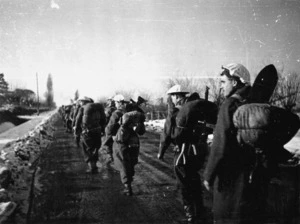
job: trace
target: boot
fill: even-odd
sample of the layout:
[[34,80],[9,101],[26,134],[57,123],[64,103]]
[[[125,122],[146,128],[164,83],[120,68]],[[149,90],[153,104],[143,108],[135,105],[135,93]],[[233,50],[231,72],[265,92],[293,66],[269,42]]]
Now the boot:
[[189,205],[185,205],[184,208],[185,214],[188,222],[190,223],[194,222],[195,218],[193,208],[193,206]]
[[124,184],[124,188],[123,193],[127,196],[132,196],[133,194],[131,184]]

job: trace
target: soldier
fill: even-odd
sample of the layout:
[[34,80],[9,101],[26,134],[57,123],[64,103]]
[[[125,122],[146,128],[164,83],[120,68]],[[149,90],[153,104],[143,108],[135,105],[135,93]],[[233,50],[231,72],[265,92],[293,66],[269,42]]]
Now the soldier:
[[81,127],[77,127],[79,128],[75,131],[75,128],[76,118],[81,107],[81,105],[85,103],[87,101],[82,102],[81,100],[83,99],[80,99],[76,101],[74,110],[72,124],[73,132],[75,140],[77,147],[81,146],[80,145],[80,140],[81,130],[82,132]]
[[107,159],[108,164],[113,162],[114,161],[113,156],[113,145],[114,139],[113,141],[113,136],[115,136],[120,126],[119,121],[122,116],[126,111],[126,106],[127,102],[125,100],[123,95],[119,94],[117,94],[113,99],[115,103],[116,107],[116,109],[112,114],[105,129],[105,139],[103,143],[102,149],[106,151],[108,157]]
[[249,152],[252,150],[243,149],[238,144],[236,136],[237,131],[233,123],[233,115],[240,104],[241,100],[246,98],[251,88],[250,83],[250,75],[248,70],[243,65],[234,63],[223,67],[223,71],[221,74],[221,87],[226,98],[220,108],[212,145],[206,168],[204,174],[204,185],[208,191],[213,185],[213,215],[215,223],[241,223],[244,217],[241,213],[248,212],[243,209],[243,205],[245,202],[245,193],[250,174],[250,165],[255,156]]
[[64,108],[64,121],[66,129],[65,132],[67,133],[71,133],[72,131],[72,125],[71,127],[72,123],[71,118],[72,105],[66,105]]
[[74,116],[76,109],[76,102],[73,102],[72,105],[71,111],[69,117],[70,117],[71,125],[71,130],[73,130]]
[[64,115],[63,116],[64,112],[64,105],[61,105],[58,110],[58,112],[62,119],[63,119]]
[[[159,155],[159,159],[163,160],[164,153],[168,148],[171,144],[174,144],[174,142],[171,137],[171,126],[172,121],[174,124],[175,120],[175,115],[178,113],[174,113],[175,107],[174,103],[172,101],[171,96],[169,93],[167,99],[168,109],[167,116],[165,121],[163,130],[160,136]],[[174,116],[174,118],[171,117]],[[186,95],[185,93],[184,96]]]
[[116,110],[115,101],[111,98],[110,97],[107,101],[107,104],[105,109],[106,119],[106,125],[107,125],[113,112]]
[[[175,174],[179,188],[180,188],[184,209],[188,222],[193,222],[203,214],[203,202],[201,186],[202,186],[199,171],[204,162],[205,153],[207,150],[206,138],[200,139],[195,139],[192,134],[188,136],[178,142],[176,138],[176,123],[175,119],[180,109],[186,102],[200,98],[197,93],[193,93],[190,97],[186,97],[187,91],[183,89],[180,85],[175,85],[166,92],[170,97],[174,106],[169,112],[165,127],[164,133],[165,139],[175,144],[174,168]],[[157,154],[158,159],[162,160],[167,146],[164,147],[160,146],[158,156]],[[193,133],[193,130],[185,130],[191,133]]]
[[130,103],[127,105],[127,109],[125,110],[130,111],[138,111],[142,113],[144,113],[143,109],[141,109],[141,107],[142,105],[147,103],[147,100],[146,100],[140,96],[138,96],[138,98],[136,102],[134,100],[130,99]]
[[103,130],[105,126],[105,115],[103,105],[98,103],[93,103],[92,99],[87,98],[82,100],[81,101],[81,107],[76,118],[75,129],[76,133],[78,129],[82,129],[81,135],[81,139],[83,151],[85,159],[89,166],[87,173],[93,173],[91,174],[97,173],[98,170],[96,164],[98,160],[98,151],[101,145],[101,135]]
[[131,185],[135,171],[134,167],[138,163],[138,159],[140,146],[139,139],[139,135],[143,135],[145,132],[145,125],[144,127],[145,116],[144,111],[140,108],[141,104],[146,103],[146,100],[139,96],[137,102],[136,102],[131,99],[129,104],[126,104],[126,113],[122,117],[120,121],[121,125],[116,136],[116,148],[115,150],[116,166],[120,172],[121,181],[124,185],[124,189],[123,193],[128,196],[130,196],[133,194]]
[[123,193],[128,196],[130,196],[133,194],[132,190],[132,186],[131,186],[135,172],[134,166],[138,163],[138,158],[139,154],[140,144],[138,135],[143,135],[145,132],[145,127],[144,125],[145,117],[144,113],[139,112],[135,110],[135,111],[128,112],[123,115],[121,121],[120,120],[121,125],[117,132],[115,142],[116,140],[115,157],[115,164],[117,168],[120,172],[121,181],[124,186],[124,190]]
[[147,103],[148,101],[147,100],[140,96],[138,96],[137,100],[137,104],[138,106],[142,106],[142,105]]

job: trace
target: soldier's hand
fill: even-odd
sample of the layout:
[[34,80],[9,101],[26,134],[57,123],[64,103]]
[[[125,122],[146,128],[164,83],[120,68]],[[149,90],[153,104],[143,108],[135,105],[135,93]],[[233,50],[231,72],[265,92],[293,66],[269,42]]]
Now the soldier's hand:
[[203,183],[204,187],[209,191],[210,191],[210,183],[209,185],[208,181],[204,180]]

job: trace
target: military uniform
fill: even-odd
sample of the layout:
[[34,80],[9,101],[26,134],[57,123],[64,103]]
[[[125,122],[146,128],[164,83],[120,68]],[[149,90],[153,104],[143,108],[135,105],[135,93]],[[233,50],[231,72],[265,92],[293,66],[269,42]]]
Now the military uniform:
[[119,121],[125,111],[124,109],[116,109],[112,114],[108,123],[105,128],[105,140],[104,140],[102,148],[105,150],[109,157],[109,161],[113,161],[113,145],[114,139],[113,141],[113,136],[115,136],[120,126]]
[[202,168],[207,150],[206,140],[207,136],[205,136],[200,139],[192,134],[193,130],[187,130],[191,132],[185,136],[191,136],[176,142],[175,129],[176,131],[176,116],[182,105],[189,101],[194,99],[195,93],[191,98],[185,97],[178,101],[174,107],[170,103],[167,120],[166,120],[159,150],[159,156],[162,157],[170,143],[174,143],[176,145],[174,155],[174,171],[181,194],[184,208],[188,221],[193,221],[197,218],[203,215],[203,206],[202,185],[199,170]]
[[[159,154],[162,156],[163,156],[165,152],[172,143],[175,144],[171,137],[171,131],[175,124],[175,117],[177,113],[177,109],[175,109],[175,105],[172,102],[169,95],[168,100],[168,113],[165,121],[163,130],[160,136]],[[174,118],[171,117],[174,116]],[[172,123],[173,121],[173,125]]]
[[[89,103],[81,107],[76,118],[75,131],[81,127],[82,130],[81,135],[81,140],[84,156],[85,161],[90,165],[90,170],[87,172],[97,173],[97,168],[96,163],[98,160],[98,151],[101,146],[101,137],[102,131],[105,125],[105,116],[103,107],[99,104]],[[88,118],[89,114],[88,111],[93,105],[96,115],[92,114],[93,118]]]
[[66,132],[70,132],[71,134],[72,130],[72,121],[70,116],[71,116],[72,109],[72,105],[68,105],[63,108],[65,108],[64,113],[64,119],[66,128]]
[[[145,132],[144,122],[145,118],[144,114],[136,111],[126,113],[122,117],[122,124],[118,130],[116,137],[116,147],[114,151],[115,155],[115,164],[120,172],[121,182],[125,185],[124,193],[129,196],[132,195],[132,190],[131,185],[135,171],[134,167],[138,162],[138,160],[140,145],[138,134],[142,136]],[[131,116],[139,117],[138,122],[130,121],[132,120]],[[134,125],[136,128],[135,130],[133,129]]]
[[[210,153],[204,174],[204,183],[213,186],[213,209],[214,223],[264,223],[266,203],[266,198],[268,190],[268,185],[270,178],[270,169],[263,164],[269,163],[264,156],[256,153],[254,149],[247,146],[240,146],[237,140],[237,128],[235,128],[233,121],[233,114],[241,104],[241,100],[247,98],[251,87],[246,83],[250,83],[250,74],[241,64],[230,64],[227,69],[229,74],[224,73],[223,77],[235,76],[236,79],[240,78],[241,82],[246,84],[243,86],[238,86],[237,81],[232,78],[224,79],[224,83],[228,82],[230,84],[223,86],[226,98],[220,108]],[[234,87],[233,83],[237,84]]]
[[[76,132],[74,129],[74,135],[75,141],[78,147],[80,144],[80,136],[82,131],[81,127],[77,127]],[[81,107],[79,103],[75,105],[77,106],[75,107],[73,115],[72,128],[75,128],[76,120],[76,118],[78,114]]]
[[105,109],[106,121],[106,125],[107,125],[113,112],[116,110],[115,104],[113,100],[110,100],[107,105]]

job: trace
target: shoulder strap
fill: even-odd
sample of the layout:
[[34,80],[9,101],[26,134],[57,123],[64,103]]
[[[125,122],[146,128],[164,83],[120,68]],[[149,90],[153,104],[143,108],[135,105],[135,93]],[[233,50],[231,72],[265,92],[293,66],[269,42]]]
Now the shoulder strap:
[[229,96],[236,99],[240,101],[240,103],[244,103],[243,104],[247,103],[247,99],[245,98],[244,98],[238,94],[234,94],[231,96]]
[[243,101],[244,99],[238,94],[234,94],[231,96],[230,97],[240,100],[238,101]]

